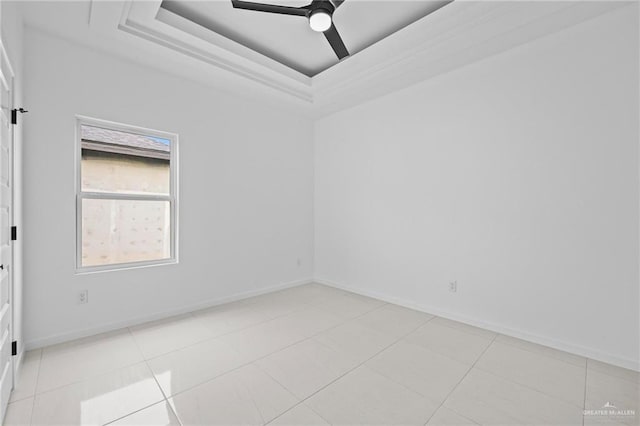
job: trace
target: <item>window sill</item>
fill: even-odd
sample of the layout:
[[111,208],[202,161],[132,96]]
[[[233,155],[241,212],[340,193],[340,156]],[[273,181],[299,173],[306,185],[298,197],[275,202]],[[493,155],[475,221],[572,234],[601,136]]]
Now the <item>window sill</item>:
[[175,265],[179,263],[177,259],[172,258],[168,259],[125,263],[118,264],[82,267],[77,267],[75,273],[77,275],[84,275],[89,274],[136,269],[171,265]]

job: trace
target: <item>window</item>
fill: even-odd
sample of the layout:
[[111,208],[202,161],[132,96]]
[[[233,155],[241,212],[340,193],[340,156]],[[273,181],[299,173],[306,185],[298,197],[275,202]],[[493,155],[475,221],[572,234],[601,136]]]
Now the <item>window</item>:
[[177,185],[176,173],[177,165],[177,135],[87,118],[79,117],[77,124],[78,163],[77,168],[77,271],[91,271],[170,263],[176,263]]

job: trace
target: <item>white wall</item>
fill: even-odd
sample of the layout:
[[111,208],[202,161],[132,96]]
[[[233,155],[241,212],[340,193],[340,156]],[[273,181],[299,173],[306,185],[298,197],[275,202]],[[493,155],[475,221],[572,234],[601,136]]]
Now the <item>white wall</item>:
[[[639,368],[639,301],[638,12],[635,4],[415,86],[316,122],[315,276],[326,281],[458,319],[628,367]],[[450,294],[446,283],[457,279],[459,292]]]
[[[25,33],[26,106],[31,111],[25,119],[24,221],[26,341],[33,347],[131,323],[242,294],[309,279],[312,274],[313,132],[310,120],[263,106],[79,46],[27,27]],[[74,118],[76,114],[178,133],[180,162],[180,236],[179,241],[180,263],[176,265],[81,275],[75,275]],[[83,306],[75,302],[80,289],[89,289],[89,303]]]
[[[1,20],[0,25],[2,39],[14,72],[14,85],[13,89],[14,107],[23,107],[23,34],[22,17],[18,3],[2,1],[0,5],[0,12]],[[18,362],[13,365],[17,371],[24,350],[23,329],[23,296],[22,239],[18,238],[13,244],[13,292],[12,296],[13,302],[13,340],[18,341]],[[13,224],[22,230],[22,138],[24,115],[18,117],[18,124],[13,128],[14,134],[14,159],[13,182],[14,193],[13,216]]]

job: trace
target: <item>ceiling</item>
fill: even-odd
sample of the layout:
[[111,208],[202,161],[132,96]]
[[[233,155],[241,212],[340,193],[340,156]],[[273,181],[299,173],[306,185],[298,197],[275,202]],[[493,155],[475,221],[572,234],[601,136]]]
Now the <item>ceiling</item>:
[[[243,10],[233,8],[230,0],[207,1],[197,0],[163,0],[160,8],[171,12],[270,58],[307,76],[311,77],[340,62],[337,58],[324,36],[311,30],[305,17],[291,16]],[[334,14],[333,20],[349,52],[353,55],[448,4],[453,0],[346,0]],[[267,3],[298,7],[308,5],[311,0],[255,0]]]
[[[421,18],[416,18],[427,9],[417,8],[434,2],[426,0],[347,0],[338,10],[336,22],[349,48],[358,52],[337,63],[329,46],[323,38],[311,42],[335,64],[311,76],[162,7],[164,0],[122,0],[48,1],[20,1],[25,22],[30,29],[61,37],[80,45],[190,80],[288,112],[316,119],[411,86],[535,40],[632,3],[615,1],[532,1],[456,0]],[[302,61],[308,48],[304,37],[317,35],[309,31],[304,19],[286,16],[288,25],[295,30],[298,21],[301,35],[291,36],[282,28],[273,29],[267,22],[269,14],[238,10],[248,17],[252,14],[259,23],[252,30],[266,31],[264,37],[271,35],[283,37],[275,46],[287,45],[294,60]],[[373,18],[384,21],[386,16],[393,16],[397,25],[403,19],[418,19],[385,37],[392,26],[383,28]],[[199,1],[190,5],[226,7],[229,14],[235,11],[228,5],[230,0]],[[371,12],[372,16],[356,13],[361,7]],[[300,51],[286,43],[304,44]],[[367,47],[367,42],[384,37]],[[285,0],[295,6],[299,0]],[[257,32],[252,34],[253,39],[261,39]],[[370,9],[363,6],[381,2]],[[282,54],[284,47],[276,49]]]

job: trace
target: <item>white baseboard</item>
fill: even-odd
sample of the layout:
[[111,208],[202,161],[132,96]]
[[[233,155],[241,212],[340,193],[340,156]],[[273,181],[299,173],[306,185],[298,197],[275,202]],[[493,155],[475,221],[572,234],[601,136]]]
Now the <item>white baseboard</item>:
[[100,325],[30,340],[26,341],[24,345],[26,350],[30,350],[65,342],[102,333],[142,324],[148,322],[163,319],[182,314],[219,305],[260,295],[313,282],[311,278],[299,280],[283,283],[263,288],[214,299],[210,299],[202,302],[152,314],[137,317],[121,321],[112,322]]
[[24,349],[19,352],[17,356],[13,357],[15,358],[13,366],[14,372],[14,389],[19,385],[22,375],[20,374],[25,356],[26,351]]
[[380,300],[441,317],[461,322],[509,336],[592,359],[636,371],[640,371],[640,363],[636,360],[621,357],[595,349],[568,343],[551,338],[534,334],[521,330],[475,318],[468,317],[460,314],[442,310],[436,307],[412,302],[399,298],[380,293],[353,287],[321,278],[314,278],[314,282],[322,284]]

